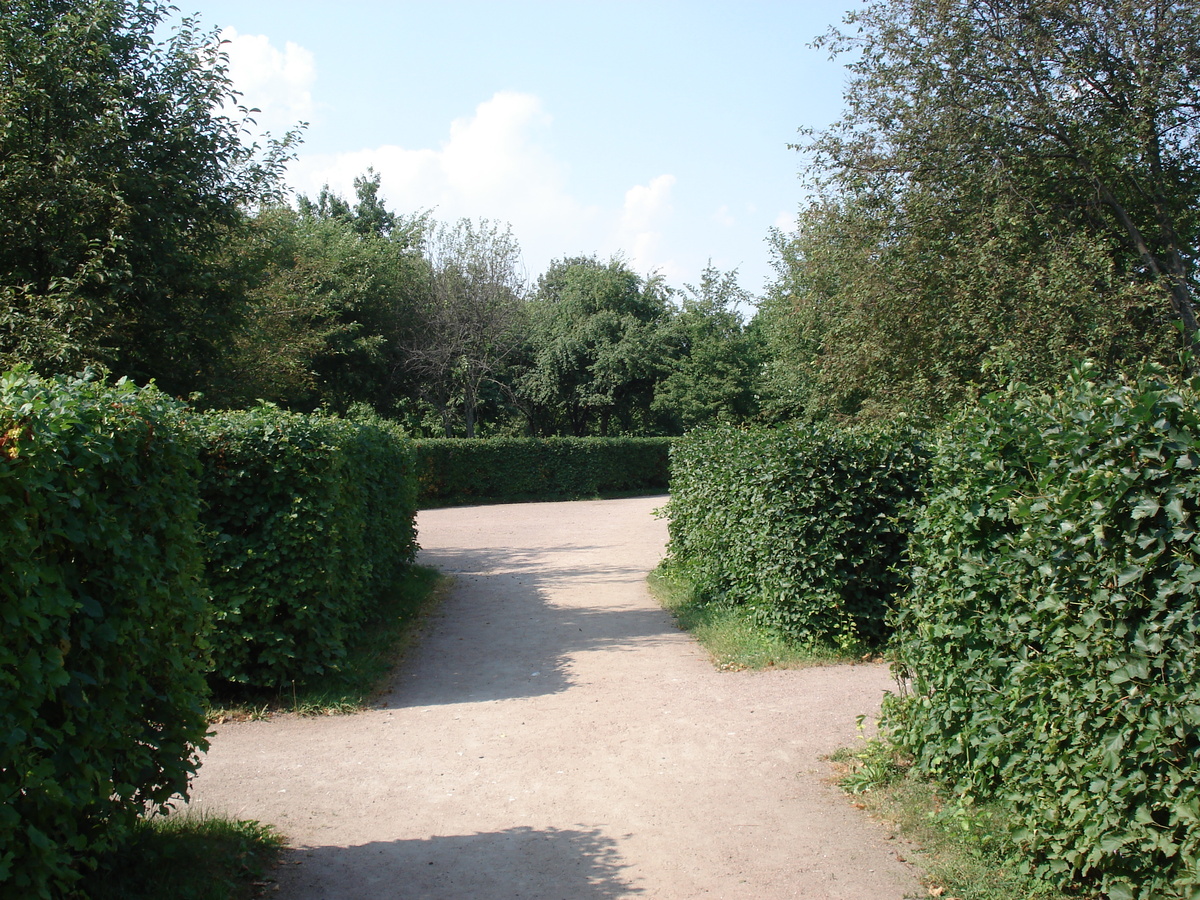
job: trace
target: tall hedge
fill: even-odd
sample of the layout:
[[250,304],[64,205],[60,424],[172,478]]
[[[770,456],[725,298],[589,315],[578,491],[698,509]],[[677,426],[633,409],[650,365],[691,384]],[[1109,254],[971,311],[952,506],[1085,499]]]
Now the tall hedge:
[[913,435],[838,431],[803,425],[789,425],[773,429],[724,427],[694,431],[677,440],[671,452],[670,558],[685,567],[699,589],[714,598],[750,607],[758,619],[800,642],[855,648],[880,645],[887,635],[885,616],[904,580],[898,571],[904,553],[910,504],[920,495],[924,464],[923,450]]
[[1049,396],[1020,390],[986,398],[978,411],[940,438],[935,447],[931,496],[913,536],[913,590],[896,615],[895,666],[912,684],[907,697],[890,702],[885,718],[892,740],[914,757],[917,770],[950,782],[967,796],[999,799],[1012,810],[1016,840],[1038,872],[1066,883],[1082,879],[1115,900],[1200,897],[1200,494],[1200,381],[1179,388],[1152,376],[1120,383],[1093,383],[1080,371],[1060,394]]
[[668,486],[668,456],[671,438],[584,438],[554,437],[546,438],[496,438],[484,440],[430,439],[416,440],[421,506],[449,505],[498,500],[556,497],[567,498],[593,497],[602,492],[666,491]]
[[274,687],[335,667],[374,603],[416,551],[415,525],[416,485],[411,445],[396,432],[378,424],[353,423],[330,417],[295,415],[267,405],[248,410],[210,414],[197,422],[202,444],[201,518],[207,553],[207,577],[214,609],[213,659],[215,680],[261,687]]
[[68,893],[79,869],[120,838],[146,804],[161,804],[185,789],[205,742],[205,636],[208,626],[195,533],[197,517],[196,450],[182,432],[180,408],[152,387],[139,390],[123,380],[111,388],[92,380],[42,379],[21,371],[0,376],[0,876],[0,897],[62,897]]

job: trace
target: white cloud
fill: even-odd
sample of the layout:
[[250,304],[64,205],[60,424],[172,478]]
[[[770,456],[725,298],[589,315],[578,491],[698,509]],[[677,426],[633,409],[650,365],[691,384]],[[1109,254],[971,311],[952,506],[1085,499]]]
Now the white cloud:
[[266,35],[239,34],[234,28],[228,27],[220,32],[222,47],[228,58],[228,72],[235,88],[242,93],[241,104],[261,110],[253,116],[261,130],[270,132],[278,137],[301,122],[312,121],[314,109],[312,90],[317,77],[313,53],[292,42],[287,42],[283,50],[277,49]]
[[635,185],[626,192],[617,237],[619,246],[627,252],[634,267],[643,272],[657,270],[669,278],[675,277],[677,267],[673,260],[663,258],[661,249],[663,241],[662,225],[674,212],[669,198],[677,179],[669,173],[655,177],[647,185]]
[[737,221],[731,213],[728,205],[721,205],[712,215],[713,221],[725,227],[731,227],[735,225]]
[[671,278],[677,268],[662,252],[662,228],[672,214],[670,198],[676,178],[666,173],[626,191],[620,203],[593,205],[582,203],[569,189],[570,169],[547,148],[553,120],[537,96],[504,90],[477,106],[472,115],[451,121],[446,139],[438,148],[408,148],[393,144],[326,156],[301,155],[289,169],[291,184],[298,192],[313,196],[325,185],[349,199],[353,193],[353,179],[371,167],[380,175],[381,193],[390,208],[406,214],[431,209],[438,220],[451,221],[462,217],[491,219],[511,223],[533,278],[556,257],[595,253],[601,256],[622,252],[639,273],[658,269]]

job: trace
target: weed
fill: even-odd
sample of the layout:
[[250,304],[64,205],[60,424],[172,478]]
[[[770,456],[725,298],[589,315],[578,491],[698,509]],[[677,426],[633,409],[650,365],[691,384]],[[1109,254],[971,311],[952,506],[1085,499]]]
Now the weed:
[[682,629],[693,634],[709,653],[718,668],[724,670],[791,668],[853,661],[857,658],[828,647],[797,645],[779,633],[754,620],[750,612],[741,606],[710,600],[699,596],[690,580],[682,572],[663,564],[648,577],[649,588],[660,604],[674,616]]
[[1018,857],[1006,838],[1007,824],[1003,811],[996,805],[972,805],[928,782],[911,776],[908,761],[882,741],[873,738],[857,749],[842,749],[829,756],[842,787],[855,796],[855,805],[892,825],[920,856],[919,865],[931,896],[969,900],[1080,900],[1080,894],[1067,894],[1027,874],[1025,861]]
[[154,815],[142,820],[127,843],[103,856],[96,871],[86,874],[81,887],[82,895],[93,900],[162,900],[243,900],[258,896],[266,885],[266,873],[277,860],[283,845],[282,837],[270,826],[197,813],[187,809],[164,816]]

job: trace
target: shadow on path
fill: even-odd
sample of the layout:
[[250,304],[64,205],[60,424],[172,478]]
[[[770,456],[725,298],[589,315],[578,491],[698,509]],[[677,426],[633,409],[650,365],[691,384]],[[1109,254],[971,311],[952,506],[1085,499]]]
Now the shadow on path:
[[[514,547],[490,547],[422,552],[421,562],[455,578],[455,584],[411,661],[400,669],[384,704],[389,708],[481,702],[541,696],[563,692],[572,686],[571,661],[576,654],[592,651],[634,651],[678,633],[670,616],[661,610],[620,603],[620,591],[645,582],[645,568],[604,564],[606,547],[569,545],[532,552]],[[594,564],[578,565],[580,552],[598,561]],[[575,558],[574,565],[556,565],[555,559]],[[592,605],[601,598],[610,601],[604,605]]]
[[476,900],[490,897],[529,900],[614,900],[644,893],[622,877],[628,865],[622,860],[615,841],[598,830],[580,827],[572,829],[516,827],[497,832],[432,837],[419,840],[382,841],[347,847],[317,847],[293,851],[279,878],[284,893],[290,883],[304,883],[309,896],[361,900]]

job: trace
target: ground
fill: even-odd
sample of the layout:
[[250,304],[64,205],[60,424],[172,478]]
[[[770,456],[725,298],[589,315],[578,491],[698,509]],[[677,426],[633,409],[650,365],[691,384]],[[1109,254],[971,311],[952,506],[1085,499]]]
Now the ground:
[[859,741],[857,718],[874,716],[891,681],[886,667],[876,664],[755,672],[720,672],[649,595],[644,579],[664,554],[667,524],[653,514],[666,497],[568,503],[541,503],[430,510],[418,515],[421,561],[454,576],[455,586],[378,708],[348,716],[273,719],[219,725],[194,786],[192,806],[277,825],[292,845],[278,874],[278,896],[294,900],[552,900],[727,898],[731,900],[898,900],[921,889],[889,830],[854,808],[831,782],[826,754]]

